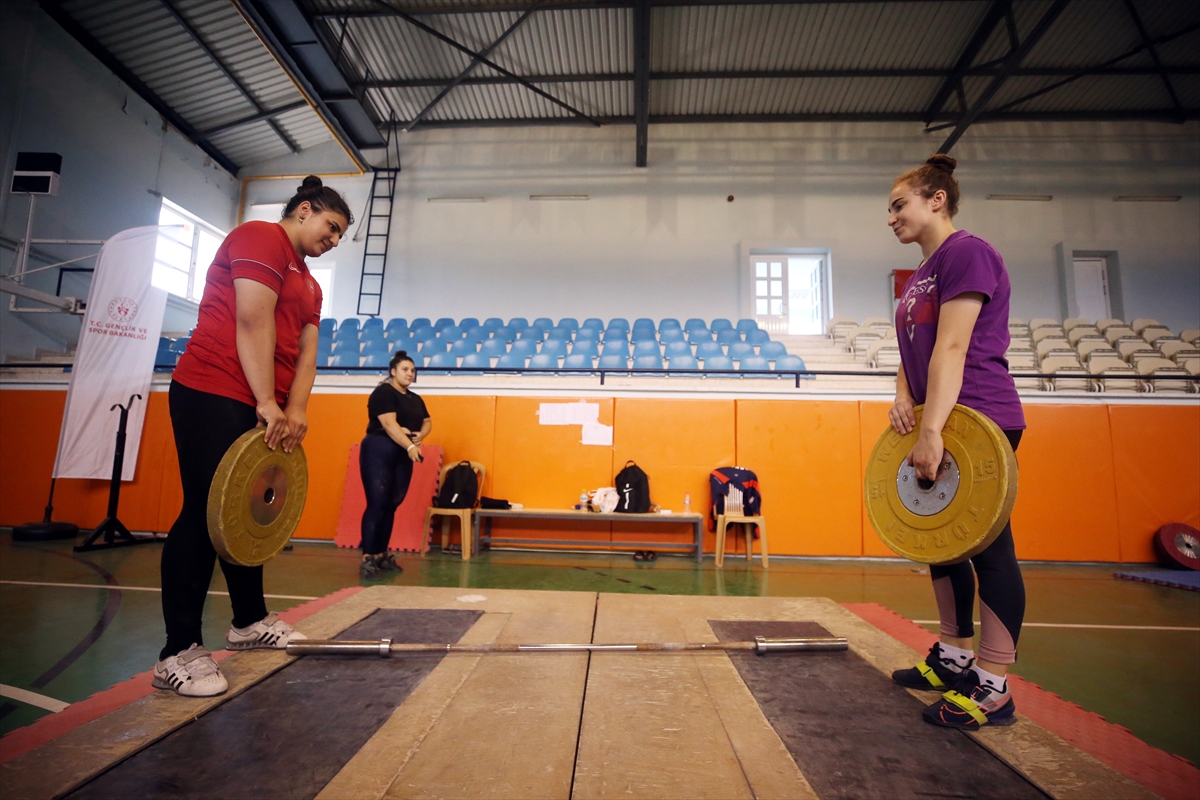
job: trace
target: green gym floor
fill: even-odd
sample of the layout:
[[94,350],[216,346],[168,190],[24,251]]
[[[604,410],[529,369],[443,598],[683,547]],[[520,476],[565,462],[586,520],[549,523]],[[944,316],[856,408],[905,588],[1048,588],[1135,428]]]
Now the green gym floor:
[[[1118,724],[1152,745],[1194,762],[1200,760],[1200,593],[1111,577],[1118,565],[1024,563],[1028,602],[1017,674]],[[70,542],[14,543],[8,530],[0,532],[0,683],[6,696],[11,686],[70,704],[152,667],[163,639],[159,594],[159,544],[76,554]],[[628,555],[495,551],[482,553],[469,562],[436,551],[425,558],[408,554],[398,558],[405,572],[384,579],[396,585],[701,595],[819,596],[840,602],[879,603],[919,623],[936,618],[927,572],[913,563],[889,560],[772,558],[769,571],[731,556],[719,572],[710,557],[699,569],[689,557],[664,556],[651,563],[634,563]],[[358,553],[319,543],[299,543],[267,564],[265,579],[268,608],[278,611],[357,583]],[[219,568],[206,606],[204,635],[209,648],[220,648],[232,614]],[[6,697],[0,703],[0,735],[28,724],[50,712]]]

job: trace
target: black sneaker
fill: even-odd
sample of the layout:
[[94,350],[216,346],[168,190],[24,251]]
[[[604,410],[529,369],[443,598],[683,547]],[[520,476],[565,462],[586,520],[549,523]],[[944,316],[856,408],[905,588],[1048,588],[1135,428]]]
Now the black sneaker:
[[393,555],[389,553],[385,553],[377,558],[375,562],[378,569],[384,571],[403,572],[402,568],[395,560]]
[[381,573],[375,557],[369,557],[363,559],[360,563],[360,579],[375,580],[382,578]]
[[954,688],[963,673],[953,659],[942,656],[940,642],[934,644],[925,660],[911,668],[893,671],[892,676],[893,681],[907,688],[926,690],[942,690]]
[[1004,689],[999,691],[981,682],[974,669],[968,669],[961,675],[956,689],[946,692],[940,700],[923,710],[923,720],[935,725],[977,731],[983,724],[1008,725],[1015,723],[1015,704],[1005,681]]

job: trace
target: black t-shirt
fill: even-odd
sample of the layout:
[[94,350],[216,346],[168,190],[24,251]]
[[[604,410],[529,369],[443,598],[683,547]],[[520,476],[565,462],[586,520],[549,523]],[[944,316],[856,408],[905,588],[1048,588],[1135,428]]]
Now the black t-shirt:
[[397,424],[415,433],[419,431],[424,421],[429,415],[422,399],[412,391],[400,392],[389,382],[381,383],[372,393],[368,401],[368,411],[369,421],[366,432],[369,435],[377,435],[388,436],[378,418],[381,414],[396,413]]

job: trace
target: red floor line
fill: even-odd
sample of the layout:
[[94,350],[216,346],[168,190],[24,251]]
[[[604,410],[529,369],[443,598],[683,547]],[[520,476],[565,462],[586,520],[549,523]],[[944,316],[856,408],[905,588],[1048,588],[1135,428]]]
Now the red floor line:
[[[1012,674],[1009,680],[1018,712],[1166,800],[1195,800],[1200,797],[1200,770],[1190,762],[1145,743],[1124,727],[1107,722],[1104,718]],[[935,634],[885,607],[874,603],[847,603],[842,605],[868,622],[919,652],[926,652],[938,638]]]
[[[0,764],[5,763],[47,742],[156,691],[151,684],[152,670],[148,670],[78,702],[71,704],[61,712],[46,715],[30,725],[13,731],[0,739]],[[361,591],[363,587],[349,587],[312,601],[301,604],[279,614],[284,621],[293,624]],[[213,653],[214,660],[219,662],[230,655],[230,651],[221,650]]]

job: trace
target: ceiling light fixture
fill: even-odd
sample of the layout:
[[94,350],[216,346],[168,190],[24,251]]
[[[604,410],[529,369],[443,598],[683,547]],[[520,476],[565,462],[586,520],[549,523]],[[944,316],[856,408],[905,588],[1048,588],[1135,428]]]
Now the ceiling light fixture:
[[427,203],[481,203],[486,202],[486,197],[466,196],[459,197],[447,196],[441,197],[431,197],[427,198]]
[[578,194],[580,195],[530,195],[529,198],[532,201],[586,201],[590,199],[589,195]]
[[1053,200],[1053,195],[1015,194],[988,194],[986,199],[991,200],[1014,201],[1025,201],[1048,202]]
[[1113,198],[1114,202],[1177,202],[1181,200],[1181,196],[1175,195],[1120,195]]

